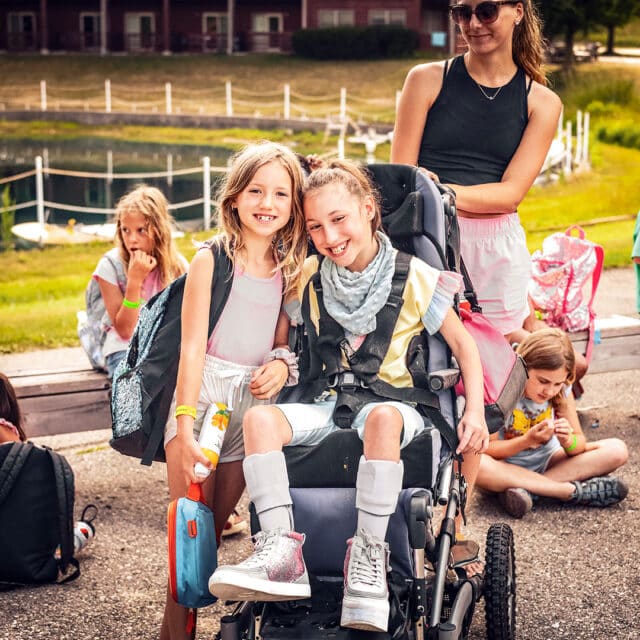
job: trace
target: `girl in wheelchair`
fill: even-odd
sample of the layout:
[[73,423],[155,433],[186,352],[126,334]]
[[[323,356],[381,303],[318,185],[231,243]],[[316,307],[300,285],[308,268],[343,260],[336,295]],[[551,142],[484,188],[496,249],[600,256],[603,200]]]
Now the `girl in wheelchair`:
[[[310,586],[302,552],[304,534],[296,533],[283,446],[316,444],[338,428],[356,429],[364,444],[356,481],[357,528],[348,543],[344,566],[344,591],[341,626],[386,632],[389,612],[387,577],[388,565],[387,526],[402,487],[403,467],[399,451],[425,428],[425,417],[406,355],[416,335],[439,333],[449,346],[460,367],[467,392],[465,410],[457,426],[458,452],[464,454],[463,473],[471,488],[478,469],[480,454],[487,448],[489,436],[484,417],[481,362],[476,346],[453,310],[452,302],[461,282],[456,274],[434,269],[421,260],[396,252],[387,236],[380,231],[381,217],[377,194],[364,170],[349,162],[337,162],[310,174],[303,194],[306,229],[320,256],[309,257],[305,264],[299,299],[287,301],[288,314],[298,322],[302,315],[307,333],[313,337],[311,360],[319,356],[320,367],[311,366],[309,389],[304,402],[255,407],[244,414],[243,427],[246,456],[243,465],[248,495],[255,507],[261,528],[253,555],[236,566],[219,566],[208,583],[212,594],[227,600],[290,600],[310,597]],[[370,358],[371,346],[387,341],[389,346],[371,368],[364,383],[357,361]],[[384,307],[398,307],[393,324],[384,320]],[[397,290],[397,273],[403,268],[402,291]]]

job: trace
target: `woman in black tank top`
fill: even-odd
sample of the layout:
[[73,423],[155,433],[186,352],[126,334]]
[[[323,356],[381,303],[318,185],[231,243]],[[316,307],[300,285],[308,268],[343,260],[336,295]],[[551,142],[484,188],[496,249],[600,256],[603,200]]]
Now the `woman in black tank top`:
[[543,51],[540,24],[531,0],[498,1],[458,0],[451,10],[452,19],[457,23],[469,50],[464,55],[447,61],[416,65],[407,76],[399,102],[390,161],[421,166],[437,179],[453,188],[456,193],[462,240],[462,253],[486,315],[511,341],[520,341],[526,334],[522,325],[531,317],[526,292],[530,273],[530,261],[523,230],[517,215],[517,208],[538,175],[557,129],[561,106],[558,96],[549,89],[541,69]]

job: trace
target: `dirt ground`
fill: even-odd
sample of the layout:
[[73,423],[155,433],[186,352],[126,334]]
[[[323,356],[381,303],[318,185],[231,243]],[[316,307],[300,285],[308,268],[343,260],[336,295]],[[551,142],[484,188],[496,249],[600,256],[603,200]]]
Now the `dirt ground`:
[[[507,521],[513,528],[516,546],[517,599],[517,636],[525,640],[635,640],[639,633],[640,574],[635,566],[639,547],[637,534],[640,524],[640,370],[586,376],[584,397],[578,402],[588,439],[619,437],[627,442],[631,458],[622,472],[631,490],[625,502],[607,509],[571,508],[541,500],[523,520],[510,520],[490,496],[476,494],[470,507],[468,533],[481,541],[493,522]],[[88,502],[99,506],[96,537],[80,555],[82,577],[68,585],[21,589],[0,594],[0,640],[153,639],[159,636],[166,581],[166,516],[167,494],[164,466],[156,463],[148,469],[108,448],[109,430],[38,439],[66,455],[76,473],[76,514]],[[633,295],[636,286],[631,268],[606,271],[595,303],[601,315],[620,313],[637,317]],[[213,639],[225,607],[217,604],[201,612],[197,639]],[[245,558],[251,548],[248,536],[226,539],[219,554],[221,563]],[[469,639],[485,638],[483,601],[478,603]],[[6,356],[0,363],[0,369],[7,370],[11,363]],[[246,516],[246,497],[239,507]]]

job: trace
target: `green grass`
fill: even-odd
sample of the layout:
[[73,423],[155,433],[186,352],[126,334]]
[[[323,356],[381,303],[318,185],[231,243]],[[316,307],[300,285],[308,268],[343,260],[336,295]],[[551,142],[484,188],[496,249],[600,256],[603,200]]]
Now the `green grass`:
[[[115,83],[144,86],[150,76],[159,82],[170,81],[198,87],[231,79],[236,84],[263,91],[279,89],[284,82],[292,82],[292,90],[315,95],[335,93],[344,85],[351,94],[383,99],[395,93],[415,60],[334,63],[310,62],[282,56],[252,56],[225,58],[214,56],[138,57],[110,58],[79,57],[1,56],[0,65],[4,86],[18,90],[38,83],[41,78],[64,85],[100,85],[107,76]],[[0,253],[0,353],[63,346],[77,346],[76,311],[84,307],[84,288],[97,262],[109,244],[97,244]],[[628,265],[635,214],[640,206],[640,150],[624,148],[592,140],[592,172],[572,175],[556,184],[533,188],[519,209],[531,252],[539,247],[551,228],[563,230],[569,225],[612,216],[630,216],[626,221],[584,227],[588,238],[605,246],[606,267]],[[210,145],[236,149],[247,142],[265,137],[287,142],[303,153],[335,151],[336,138],[324,142],[322,134],[303,133],[294,135],[286,131],[181,129],[161,127],[91,127],[70,123],[46,122],[17,123],[0,121],[0,135],[3,139],[74,140],[93,137],[163,143]],[[637,122],[640,111],[640,67],[598,64],[581,65],[571,79],[555,78],[555,86],[564,101],[566,115],[573,118],[576,110],[588,108],[592,113],[591,131],[627,120]],[[191,235],[177,241],[180,249],[188,259],[194,254]],[[348,157],[363,159],[362,145],[346,145]],[[388,144],[378,147],[377,158],[388,157]],[[202,233],[195,236],[200,240],[210,234]]]

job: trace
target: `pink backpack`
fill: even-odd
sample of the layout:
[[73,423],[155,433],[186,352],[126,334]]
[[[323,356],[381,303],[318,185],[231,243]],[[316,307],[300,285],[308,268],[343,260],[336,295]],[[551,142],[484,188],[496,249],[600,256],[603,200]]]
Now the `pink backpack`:
[[[593,344],[593,335],[595,315],[593,303],[603,266],[604,252],[602,247],[586,239],[584,230],[577,225],[572,225],[563,233],[555,233],[544,239],[542,249],[534,252],[532,256],[532,277],[529,288],[529,294],[536,309],[542,312],[546,323],[569,332],[589,330],[586,358],[589,363]],[[573,235],[574,230],[578,230],[578,236]]]

